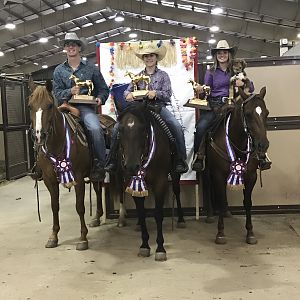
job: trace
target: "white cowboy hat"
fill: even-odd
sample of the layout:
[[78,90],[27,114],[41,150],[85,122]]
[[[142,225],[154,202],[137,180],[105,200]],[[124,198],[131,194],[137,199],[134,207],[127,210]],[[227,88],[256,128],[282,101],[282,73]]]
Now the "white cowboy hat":
[[219,50],[228,50],[233,56],[236,52],[237,48],[235,47],[230,47],[227,41],[225,40],[220,40],[217,44],[216,48],[212,48],[211,50],[211,54],[213,55]]
[[163,59],[165,57],[167,49],[166,48],[163,44],[159,47],[155,44],[157,43],[150,42],[152,43],[143,44],[142,48],[139,48],[139,49],[135,51],[135,55],[139,58],[143,60],[143,55],[152,54],[156,54],[157,56],[157,61],[159,61]]
[[75,32],[69,32],[71,33],[66,33],[65,38],[60,42],[63,47],[64,47],[67,42],[75,42],[81,47],[81,51],[83,51],[85,49],[86,45],[86,40],[84,38],[80,38],[80,40]]

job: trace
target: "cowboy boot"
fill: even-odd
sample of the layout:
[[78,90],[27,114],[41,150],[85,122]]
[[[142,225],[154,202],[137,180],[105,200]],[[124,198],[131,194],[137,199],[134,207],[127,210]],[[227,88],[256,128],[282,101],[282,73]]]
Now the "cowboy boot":
[[94,158],[92,166],[92,169],[90,175],[90,180],[93,182],[103,181],[105,177],[105,171],[103,167],[102,165],[101,167],[99,160],[95,158]]
[[192,164],[192,170],[198,172],[204,171],[205,167],[205,137],[201,142],[198,150],[199,151],[194,154],[194,158]]
[[107,160],[105,168],[104,168],[106,172],[111,173],[112,173],[116,172],[118,164],[118,159],[117,161],[118,155],[118,147],[119,143],[118,142],[118,137],[116,140],[112,141],[111,149],[110,149]]
[[176,173],[182,174],[187,172],[189,169],[189,168],[186,162],[183,158],[178,158],[180,157],[176,158],[175,159],[175,165],[174,169]]
[[271,167],[272,162],[269,158],[266,152],[262,157],[259,157],[259,164],[258,166],[261,171],[270,169]]

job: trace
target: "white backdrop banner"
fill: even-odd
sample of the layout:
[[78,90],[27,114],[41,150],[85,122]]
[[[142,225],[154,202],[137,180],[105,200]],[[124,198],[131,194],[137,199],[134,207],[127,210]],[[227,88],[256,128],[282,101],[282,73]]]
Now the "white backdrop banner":
[[[193,146],[195,122],[195,109],[183,106],[188,100],[193,97],[193,92],[192,85],[187,81],[190,79],[194,79],[194,70],[192,66],[188,71],[182,61],[182,56],[180,44],[180,40],[174,40],[176,49],[177,61],[176,65],[169,67],[165,67],[158,64],[159,68],[167,72],[170,77],[172,88],[172,95],[171,104],[167,107],[174,115],[181,125],[184,131],[186,147],[187,149],[187,161],[190,167],[189,172],[181,176],[181,180],[195,180],[196,176],[195,172],[191,170],[191,164],[193,157]],[[119,43],[101,43],[97,50],[99,49],[100,53],[100,68],[106,82],[109,85],[115,84],[130,83],[130,78],[124,74],[128,71],[138,74],[143,68],[131,68],[121,69],[115,64],[114,57]],[[106,103],[102,108],[102,113],[107,114],[115,118],[116,118],[113,100],[110,96]]]

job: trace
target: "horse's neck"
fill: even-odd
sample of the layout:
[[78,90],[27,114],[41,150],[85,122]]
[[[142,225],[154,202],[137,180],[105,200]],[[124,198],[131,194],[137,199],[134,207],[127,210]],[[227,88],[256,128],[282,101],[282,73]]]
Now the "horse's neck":
[[62,113],[56,108],[54,108],[53,118],[52,123],[52,129],[48,137],[47,144],[47,148],[49,152],[55,155],[60,155],[63,149],[66,137],[65,134],[64,122]]
[[229,126],[229,136],[232,141],[237,145],[241,144],[243,147],[247,140],[247,135],[244,129],[244,125],[242,115],[242,109],[241,105],[238,105],[232,114]]

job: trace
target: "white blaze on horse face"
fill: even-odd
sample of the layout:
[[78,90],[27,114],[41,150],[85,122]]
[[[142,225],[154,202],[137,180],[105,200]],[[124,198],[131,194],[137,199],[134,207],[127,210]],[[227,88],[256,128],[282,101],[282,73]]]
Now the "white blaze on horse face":
[[40,107],[36,113],[36,122],[35,135],[38,143],[40,143],[41,139],[42,122],[42,112],[43,112],[41,108]]
[[262,110],[260,106],[257,106],[255,110],[258,115],[260,116],[262,112]]
[[129,128],[132,128],[135,124],[133,119],[132,121],[128,122],[127,125]]

